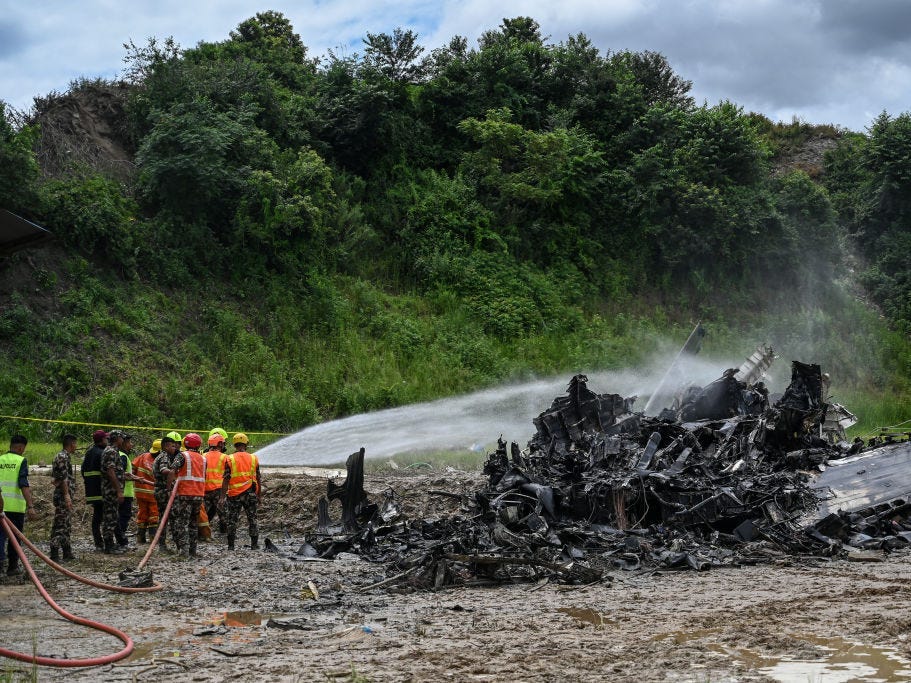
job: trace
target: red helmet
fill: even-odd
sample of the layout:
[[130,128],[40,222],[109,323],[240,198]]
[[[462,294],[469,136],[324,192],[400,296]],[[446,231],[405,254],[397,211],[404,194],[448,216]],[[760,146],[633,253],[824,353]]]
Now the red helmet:
[[185,445],[188,449],[197,449],[202,445],[202,440],[199,434],[191,432],[184,437],[184,441]]

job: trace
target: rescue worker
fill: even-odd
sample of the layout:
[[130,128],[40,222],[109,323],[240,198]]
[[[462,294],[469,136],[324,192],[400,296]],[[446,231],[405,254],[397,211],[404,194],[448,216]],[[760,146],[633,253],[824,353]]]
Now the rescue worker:
[[123,442],[119,452],[120,466],[124,473],[123,495],[124,501],[118,506],[118,528],[119,532],[118,541],[122,547],[127,547],[128,543],[127,531],[132,517],[135,494],[135,482],[138,478],[132,471],[133,436],[129,434],[124,434]]
[[170,529],[178,554],[183,554],[185,550],[188,557],[196,557],[198,536],[197,517],[203,502],[206,478],[205,468],[207,463],[199,450],[202,444],[202,439],[198,434],[190,432],[184,439],[186,450],[176,454],[171,467],[171,475],[174,479],[177,493],[172,512]]
[[[34,504],[28,480],[28,463],[24,455],[28,441],[23,435],[14,435],[10,441],[9,451],[0,457],[0,489],[4,502],[3,514],[16,529],[23,531],[26,517],[33,521],[35,517]],[[7,536],[4,525],[0,525],[0,571],[4,560],[8,556],[7,575],[12,576],[18,574],[18,556]]]
[[[155,536],[157,529],[159,516],[157,503],[155,497],[155,480],[153,472],[153,465],[156,457],[161,451],[161,439],[157,439],[153,442],[150,450],[139,455],[132,461],[132,465],[138,478],[135,484],[135,497],[137,505],[137,542],[143,544]],[[146,534],[150,534],[148,540]]]
[[220,501],[225,507],[227,522],[228,548],[234,551],[238,518],[241,509],[245,510],[251,541],[251,548],[258,549],[258,529],[256,517],[259,497],[262,493],[261,477],[258,459],[255,454],[247,452],[249,438],[243,433],[238,433],[233,436],[235,452],[225,458],[222,489]]
[[96,549],[104,549],[101,528],[103,514],[103,508],[101,484],[101,457],[108,444],[108,433],[100,429],[93,432],[93,444],[86,452],[80,469],[84,483],[86,503],[92,507],[91,531]]
[[76,451],[77,437],[71,434],[65,434],[62,439],[62,449],[54,458],[51,472],[54,488],[53,494],[54,514],[50,538],[50,558],[55,561],[60,561],[60,550],[63,550],[63,559],[67,561],[75,559],[72,552],[71,541],[72,515],[72,499],[75,494],[75,479],[71,456]]
[[124,434],[121,430],[115,429],[108,434],[108,445],[103,451],[101,461],[101,485],[103,509],[102,530],[103,552],[110,554],[122,553],[127,543],[125,536],[121,535],[119,524],[119,508],[124,499],[125,472],[121,465],[120,450],[124,441]]
[[208,439],[208,445],[205,454],[207,468],[205,493],[204,502],[206,513],[211,524],[217,514],[219,521],[219,529],[220,533],[226,533],[227,528],[224,510],[220,503],[221,491],[223,480],[226,445],[226,438],[213,429]]
[[[161,439],[161,451],[155,459],[153,465],[153,474],[155,481],[154,493],[159,513],[159,524],[164,516],[170,495],[172,482],[171,469],[173,460],[181,440],[180,435],[175,432],[171,432]],[[159,542],[161,549],[165,552],[169,552],[166,540],[167,532],[165,528],[160,536]]]

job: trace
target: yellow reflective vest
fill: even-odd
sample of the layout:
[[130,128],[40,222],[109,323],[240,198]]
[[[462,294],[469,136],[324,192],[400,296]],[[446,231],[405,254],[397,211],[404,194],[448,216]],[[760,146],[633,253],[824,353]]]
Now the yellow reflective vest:
[[18,485],[20,469],[25,458],[13,452],[0,456],[0,493],[4,499],[4,512],[24,513],[28,507],[22,492]]

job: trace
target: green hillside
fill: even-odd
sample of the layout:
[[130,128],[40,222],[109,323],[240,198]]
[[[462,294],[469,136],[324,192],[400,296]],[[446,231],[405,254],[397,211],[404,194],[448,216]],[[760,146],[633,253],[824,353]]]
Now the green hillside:
[[[866,135],[798,122],[779,125],[728,102],[697,107],[689,86],[658,53],[601,52],[582,34],[551,43],[531,18],[507,19],[471,46],[462,37],[430,50],[407,28],[365,37],[362,53],[313,58],[282,14],[266,11],[240,24],[224,41],[181,48],[168,39],[127,46],[123,81],[76,81],[67,92],[38,97],[28,113],[4,109],[0,124],[0,205],[52,229],[56,241],[0,260],[0,414],[107,424],[204,427],[217,423],[248,431],[286,432],[335,417],[448,395],[533,375],[636,366],[669,340],[682,341],[697,319],[710,328],[705,353],[726,358],[746,356],[761,340],[771,343],[784,358],[821,363],[841,400],[865,416],[864,428],[910,418],[909,273],[904,265],[911,178],[911,116],[881,116]],[[0,430],[55,438],[65,426],[1,418]]]

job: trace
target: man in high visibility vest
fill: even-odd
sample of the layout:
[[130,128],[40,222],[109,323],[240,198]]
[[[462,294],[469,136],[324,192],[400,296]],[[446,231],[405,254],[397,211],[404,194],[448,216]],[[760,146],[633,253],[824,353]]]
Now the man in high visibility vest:
[[220,502],[223,480],[226,445],[225,437],[213,430],[208,439],[208,446],[204,455],[206,459],[206,484],[204,502],[206,513],[211,524],[215,516],[219,516],[219,531],[224,534],[227,530],[224,510],[221,506]]
[[135,493],[135,482],[138,478],[132,470],[133,435],[124,433],[123,441],[119,450],[120,467],[124,472],[123,495],[123,502],[118,505],[118,544],[125,549],[128,545],[127,532],[132,516]]
[[239,433],[233,437],[235,451],[225,459],[221,499],[221,503],[226,505],[228,548],[234,550],[238,517],[241,509],[245,510],[251,541],[251,548],[258,549],[258,529],[256,517],[259,497],[263,493],[258,458],[254,453],[247,452],[249,440],[245,434]]
[[71,560],[75,559],[72,553],[71,542],[72,510],[72,499],[75,494],[75,479],[71,456],[76,450],[77,439],[75,435],[65,434],[62,440],[62,450],[55,456],[52,465],[54,516],[50,538],[50,556],[53,561],[60,561],[59,553],[62,548],[64,560]]
[[[28,441],[23,435],[14,435],[11,439],[8,453],[0,457],[0,493],[3,499],[3,513],[17,530],[23,531],[26,516],[32,521],[35,517],[34,505],[28,479],[28,464],[24,454]],[[0,525],[0,569],[2,569],[3,560],[8,557],[7,575],[17,575],[19,557],[8,540],[4,525]]]
[[186,549],[188,557],[196,557],[198,536],[197,519],[204,498],[206,475],[206,460],[199,451],[202,443],[201,437],[195,433],[189,433],[184,437],[185,451],[176,454],[171,467],[177,489],[176,499],[172,507],[170,529],[178,554],[183,554]]
[[132,465],[138,478],[135,484],[135,497],[137,504],[137,543],[147,543],[147,533],[153,537],[157,529],[159,518],[158,509],[154,491],[155,481],[152,470],[155,458],[161,452],[161,439],[157,439],[153,442],[150,450],[141,454],[132,460]]
[[108,433],[100,429],[93,432],[93,445],[86,451],[80,468],[84,483],[86,503],[92,507],[91,529],[96,549],[103,549],[104,545],[101,530],[103,515],[103,508],[101,484],[101,457],[108,444]]

